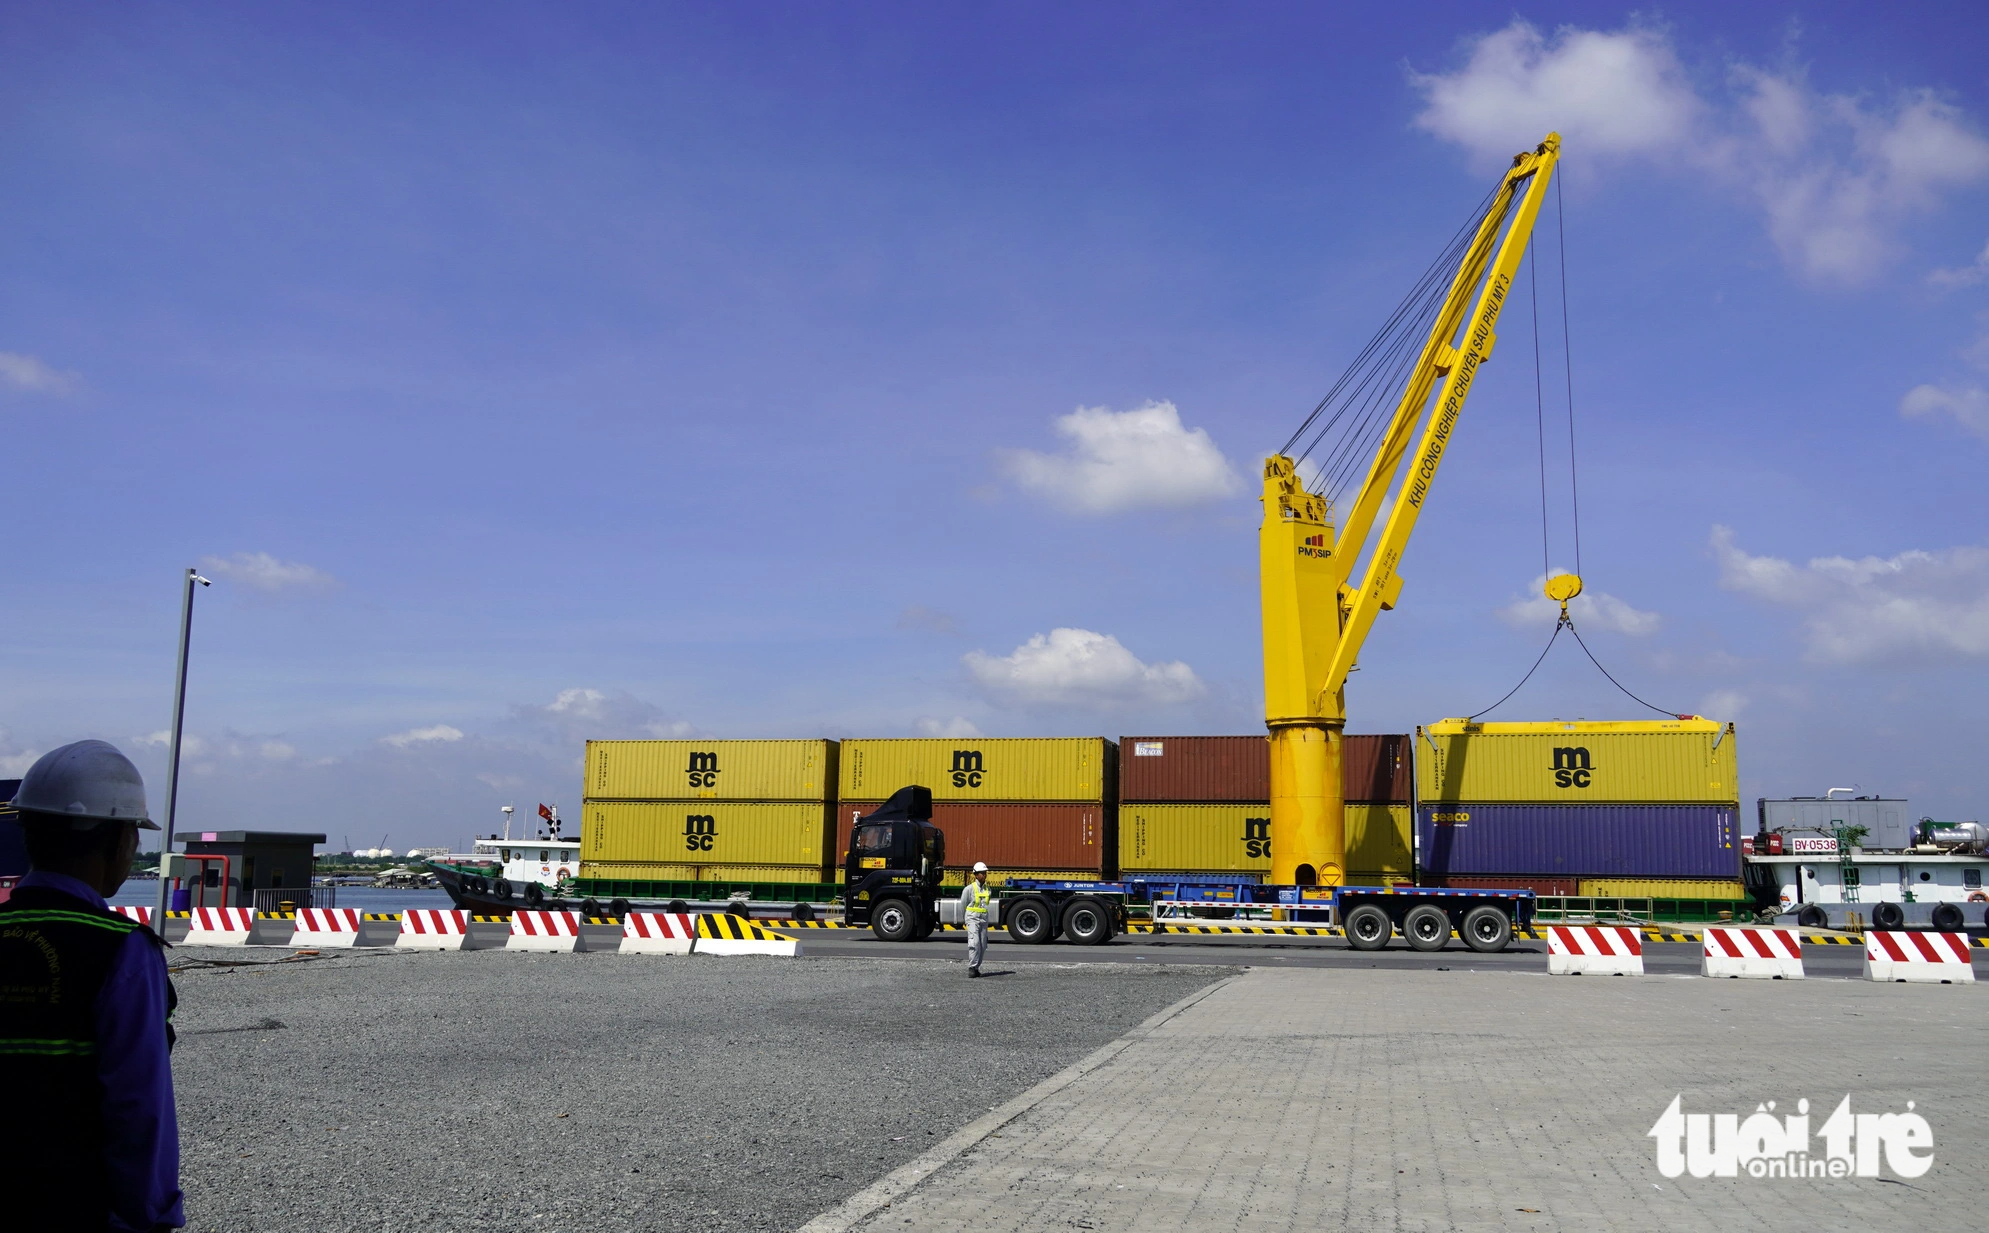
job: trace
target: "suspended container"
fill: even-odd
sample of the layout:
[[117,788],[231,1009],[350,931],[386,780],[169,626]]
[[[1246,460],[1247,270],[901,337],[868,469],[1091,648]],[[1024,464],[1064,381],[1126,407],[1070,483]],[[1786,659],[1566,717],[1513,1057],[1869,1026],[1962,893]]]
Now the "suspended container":
[[1602,722],[1474,723],[1454,718],[1419,728],[1415,761],[1418,802],[1535,803],[1700,803],[1733,806],[1738,802],[1734,725],[1690,718],[1655,722]]
[[1443,802],[1419,804],[1415,813],[1418,868],[1428,876],[1493,875],[1576,878],[1688,878],[1738,881],[1740,877],[1740,846],[1736,810],[1730,806],[1692,805],[1532,805]]
[[902,787],[918,784],[929,788],[935,801],[975,802],[1010,801],[1096,803],[1115,799],[1117,746],[1101,737],[1085,738],[862,739],[841,741],[839,788],[846,801],[883,800]]
[[592,802],[585,805],[581,854],[583,861],[706,866],[737,865],[809,867],[818,870],[830,863],[832,807],[822,803],[742,803],[722,801],[683,801],[675,802]]
[[[1116,858],[1112,810],[1102,804],[1029,803],[968,803],[935,801],[932,820],[945,835],[945,867],[949,870],[970,868],[978,860],[996,870],[1083,871],[1084,877],[1097,878],[1112,869]],[[844,802],[839,807],[836,840],[836,866],[841,869],[856,819],[879,808],[880,802]]]
[[[1174,872],[1268,872],[1271,864],[1270,811],[1267,802],[1248,804],[1123,804],[1119,811],[1120,869],[1123,873]],[[1411,877],[1413,870],[1411,855],[1412,809],[1406,805],[1349,805],[1346,810],[1347,884],[1369,885]]]
[[837,742],[824,740],[594,741],[586,745],[583,798],[589,801],[707,800],[824,802],[836,799]]
[[[1124,737],[1119,741],[1121,802],[1260,802],[1269,799],[1269,742],[1263,735],[1249,736]],[[1413,796],[1413,738],[1407,734],[1391,735],[1347,735],[1343,742],[1343,788],[1347,802],[1410,804]]]
[[1527,890],[1542,896],[1575,896],[1581,893],[1579,880],[1574,878],[1500,876],[1496,875],[1438,875],[1425,872],[1417,880],[1418,885],[1448,889],[1476,889]]

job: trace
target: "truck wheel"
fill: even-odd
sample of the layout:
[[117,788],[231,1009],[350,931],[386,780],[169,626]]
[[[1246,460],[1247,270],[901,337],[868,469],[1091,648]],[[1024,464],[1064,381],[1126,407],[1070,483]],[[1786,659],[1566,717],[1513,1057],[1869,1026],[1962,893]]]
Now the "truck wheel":
[[1797,924],[1803,928],[1825,928],[1828,924],[1828,916],[1824,909],[1816,905],[1812,904],[1803,907],[1797,914]]
[[1385,947],[1392,933],[1392,925],[1385,911],[1373,904],[1363,904],[1353,909],[1346,917],[1344,928],[1347,939],[1354,949],[1366,951],[1380,950]]
[[1961,909],[1952,903],[1940,903],[1934,907],[1931,917],[1932,924],[1936,930],[1947,932],[1960,931],[1964,926],[1964,917]]
[[1062,920],[1063,931],[1073,944],[1098,945],[1108,942],[1113,935],[1112,915],[1104,903],[1089,898],[1077,898],[1065,908]]
[[1498,907],[1488,904],[1482,904],[1466,914],[1461,932],[1469,949],[1482,953],[1492,953],[1504,950],[1512,939],[1512,923],[1510,917]]
[[1007,929],[1014,942],[1031,944],[1048,942],[1051,938],[1053,917],[1048,904],[1043,899],[1032,897],[1023,899],[1006,909]]
[[1898,930],[1904,926],[1904,914],[1899,905],[1890,903],[1881,903],[1874,906],[1871,918],[1875,929],[1885,931]]
[[897,899],[891,899],[874,904],[872,910],[872,928],[876,937],[887,942],[903,942],[916,940],[918,918],[907,902]]
[[1415,907],[1404,918],[1402,931],[1411,948],[1418,951],[1431,952],[1443,950],[1449,939],[1451,931],[1450,919],[1443,910],[1433,905],[1423,904]]

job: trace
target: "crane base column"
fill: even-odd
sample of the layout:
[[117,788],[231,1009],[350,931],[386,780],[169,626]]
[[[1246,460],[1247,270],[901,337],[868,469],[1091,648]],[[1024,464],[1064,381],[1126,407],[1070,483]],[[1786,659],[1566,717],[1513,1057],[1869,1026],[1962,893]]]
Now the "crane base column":
[[1342,761],[1344,720],[1270,721],[1270,760],[1272,883],[1335,886],[1345,881],[1345,809]]

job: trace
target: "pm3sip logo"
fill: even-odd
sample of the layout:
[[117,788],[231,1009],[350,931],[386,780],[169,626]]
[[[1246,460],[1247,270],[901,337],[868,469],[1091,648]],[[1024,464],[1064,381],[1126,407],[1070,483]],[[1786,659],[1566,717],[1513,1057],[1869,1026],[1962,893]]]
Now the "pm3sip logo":
[[1326,557],[1330,555],[1330,551],[1326,545],[1326,536],[1322,533],[1304,537],[1301,544],[1298,548],[1298,555],[1302,557]]
[[1917,1179],[1933,1165],[1933,1138],[1930,1125],[1909,1100],[1904,1113],[1853,1113],[1848,1094],[1815,1132],[1822,1141],[1822,1153],[1813,1153],[1809,1100],[1799,1099],[1796,1113],[1777,1118],[1773,1101],[1760,1104],[1752,1115],[1683,1113],[1682,1094],[1672,1101],[1646,1136],[1655,1139],[1658,1169],[1664,1177],[1733,1178],[1744,1172],[1750,1179],[1879,1178],[1881,1163],[1900,1179]]

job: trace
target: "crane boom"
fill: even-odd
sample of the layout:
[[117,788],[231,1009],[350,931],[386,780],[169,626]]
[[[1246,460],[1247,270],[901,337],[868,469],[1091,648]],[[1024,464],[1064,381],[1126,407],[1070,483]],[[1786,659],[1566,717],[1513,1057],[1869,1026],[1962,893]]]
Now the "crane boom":
[[[1395,606],[1403,585],[1397,570],[1478,369],[1494,350],[1496,323],[1525,250],[1559,154],[1559,134],[1550,133],[1540,145],[1515,157],[1466,249],[1337,541],[1327,499],[1304,488],[1292,457],[1281,454],[1265,460],[1260,550],[1266,718],[1270,736],[1272,882],[1341,885],[1347,875],[1342,740],[1346,720],[1344,685],[1377,614]],[[1415,464],[1402,483],[1357,585],[1349,581],[1420,425]]]

